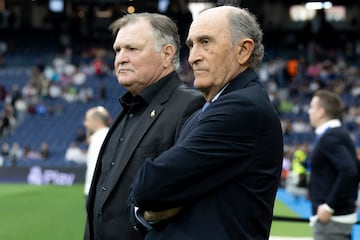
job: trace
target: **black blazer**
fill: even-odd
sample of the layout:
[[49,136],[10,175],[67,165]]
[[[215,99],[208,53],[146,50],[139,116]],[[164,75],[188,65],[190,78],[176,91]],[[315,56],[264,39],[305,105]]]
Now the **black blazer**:
[[312,203],[312,208],[313,214],[316,214],[318,206],[321,204],[326,203],[335,210],[334,215],[341,215],[353,213],[356,211],[355,202],[357,198],[358,185],[359,181],[359,175],[357,155],[354,143],[350,137],[348,132],[342,127],[337,127],[335,128],[329,128],[319,139],[310,155],[311,168],[310,181],[310,199]]
[[[202,95],[199,91],[185,87],[177,75],[174,75],[158,93],[148,106],[143,115],[142,120],[126,147],[127,151],[123,156],[117,156],[116,175],[112,180],[112,186],[108,189],[106,197],[102,201],[102,206],[101,217],[93,220],[93,207],[95,194],[94,187],[98,182],[101,171],[101,163],[103,155],[107,145],[112,144],[109,139],[115,128],[119,124],[125,113],[121,112],[112,125],[100,151],[97,164],[87,202],[87,213],[88,215],[87,227],[84,239],[94,239],[92,225],[88,225],[89,221],[100,226],[101,232],[101,239],[109,240],[114,239],[129,240],[144,239],[138,232],[134,230],[129,221],[129,215],[127,205],[130,184],[137,170],[143,163],[146,158],[154,158],[164,151],[173,146],[179,135],[180,130],[184,122],[191,114],[202,106],[205,101]],[[150,114],[155,110],[156,114],[154,117]]]
[[247,240],[268,239],[272,218],[274,200],[279,182],[282,165],[283,152],[282,131],[279,118],[266,93],[258,81],[254,70],[248,69],[232,81],[225,89],[217,100],[211,103],[202,114],[200,110],[185,124],[177,144],[154,160],[147,160],[134,179],[133,191],[130,196],[134,204],[145,210],[157,211],[184,205],[182,212],[146,235],[146,239],[167,240]]

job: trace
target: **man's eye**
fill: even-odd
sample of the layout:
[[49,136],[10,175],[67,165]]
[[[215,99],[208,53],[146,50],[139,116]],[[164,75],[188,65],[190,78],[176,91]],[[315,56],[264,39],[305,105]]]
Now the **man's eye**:
[[204,45],[207,45],[209,42],[209,40],[207,39],[205,39],[200,42]]

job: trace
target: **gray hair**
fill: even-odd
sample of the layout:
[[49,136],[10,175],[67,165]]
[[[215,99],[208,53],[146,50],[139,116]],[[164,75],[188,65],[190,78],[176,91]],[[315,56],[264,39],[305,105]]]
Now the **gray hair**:
[[121,28],[129,24],[143,20],[148,22],[151,26],[155,41],[155,50],[160,51],[165,44],[169,44],[173,46],[175,50],[173,61],[172,61],[176,69],[179,67],[180,59],[180,39],[177,26],[170,18],[164,15],[155,13],[137,13],[133,14],[128,14],[115,21],[109,26],[109,29],[115,36]]
[[264,47],[262,41],[263,33],[257,21],[256,16],[251,13],[246,9],[234,8],[234,11],[230,11],[229,19],[230,27],[231,38],[231,42],[233,46],[240,40],[244,38],[251,38],[254,42],[254,48],[252,53],[248,61],[249,67],[255,68],[261,64],[263,60],[264,52]]

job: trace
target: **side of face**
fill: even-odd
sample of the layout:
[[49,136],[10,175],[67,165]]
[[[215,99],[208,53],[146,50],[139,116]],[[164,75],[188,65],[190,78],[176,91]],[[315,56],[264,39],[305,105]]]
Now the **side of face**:
[[324,110],[320,105],[320,99],[318,96],[314,96],[311,100],[308,111],[309,118],[311,126],[316,127],[320,126],[320,122],[324,112]]
[[93,134],[96,130],[96,120],[93,116],[94,110],[91,109],[86,112],[84,121],[84,125],[89,135]]
[[156,50],[154,40],[153,34],[150,30],[150,24],[144,21],[139,21],[137,22],[128,24],[120,29],[114,42],[113,47],[116,54],[114,64],[116,75],[119,83],[135,95],[137,94],[157,80],[158,80],[163,70],[162,65],[162,58],[160,53]]
[[199,89],[204,93],[206,98],[208,94],[210,99],[224,86],[240,72],[240,67],[238,61],[237,48],[232,46],[229,24],[225,11],[212,11],[210,10],[199,15],[197,19],[191,24],[187,40],[187,44],[190,50],[188,60],[193,70],[195,78],[194,83],[194,87]]

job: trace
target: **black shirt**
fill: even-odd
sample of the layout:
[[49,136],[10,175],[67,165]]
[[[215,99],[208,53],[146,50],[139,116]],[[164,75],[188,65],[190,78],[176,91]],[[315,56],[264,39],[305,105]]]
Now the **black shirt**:
[[[96,185],[93,214],[93,219],[101,218],[101,207],[106,196],[109,186],[113,185],[115,171],[113,167],[117,164],[115,156],[122,156],[126,150],[123,146],[126,141],[134,134],[132,134],[137,128],[138,124],[141,124],[141,117],[146,108],[155,97],[156,95],[176,73],[174,72],[166,76],[147,88],[138,95],[134,96],[129,92],[126,92],[119,100],[123,108],[121,115],[122,117],[120,121],[116,125],[112,126],[113,130],[109,140],[104,147],[102,158],[97,161],[101,161],[101,173],[98,181]],[[96,237],[99,228],[94,225],[94,232]],[[100,220],[95,222],[101,222]]]

